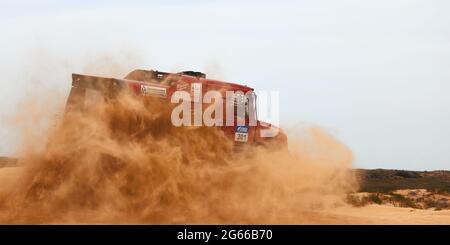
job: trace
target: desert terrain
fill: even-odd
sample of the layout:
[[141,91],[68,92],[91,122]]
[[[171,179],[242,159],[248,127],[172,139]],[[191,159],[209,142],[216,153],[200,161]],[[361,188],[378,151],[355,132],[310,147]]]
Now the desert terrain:
[[[430,191],[426,189],[409,189],[393,190],[391,186],[384,191],[372,190],[374,183],[374,179],[362,183],[361,189],[357,192],[349,194],[349,199],[347,203],[332,207],[313,209],[307,209],[302,211],[298,219],[293,220],[290,214],[280,212],[275,222],[272,219],[271,223],[318,224],[450,224],[450,209],[449,204],[450,196],[442,191]],[[0,176],[1,188],[6,189],[13,189],[15,184],[20,183],[21,172],[24,171],[23,167],[9,167],[0,168]],[[379,187],[382,186],[386,187],[386,181],[380,182],[375,186]],[[4,217],[9,215],[0,211],[0,220]],[[424,187],[417,179],[415,184]],[[387,173],[393,172],[393,170],[381,170]],[[436,174],[428,173],[427,176],[436,176]],[[363,170],[357,170],[369,173],[371,171]],[[397,182],[405,182],[401,179],[397,179]],[[396,182],[391,179],[391,185]],[[426,204],[434,206],[427,208]],[[445,183],[441,186],[445,187]],[[429,183],[429,180],[424,182]]]
[[8,158],[0,158],[0,223],[9,224],[178,224],[400,224],[450,224],[449,194],[450,188],[450,173],[446,171],[419,172],[400,170],[373,170],[353,169],[353,152],[343,143],[319,127],[303,128],[298,138],[291,135],[288,149],[274,151],[266,147],[254,147],[242,148],[237,153],[234,144],[222,131],[212,127],[173,127],[170,123],[171,109],[160,100],[149,97],[138,97],[125,93],[113,100],[100,102],[85,110],[67,113],[51,127],[44,131],[37,128],[36,119],[26,121],[35,123],[24,128],[18,161]]

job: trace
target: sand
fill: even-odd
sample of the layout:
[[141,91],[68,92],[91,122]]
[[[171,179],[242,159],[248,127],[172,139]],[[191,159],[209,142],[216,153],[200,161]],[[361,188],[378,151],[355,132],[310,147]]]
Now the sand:
[[330,223],[339,224],[450,224],[450,210],[439,210],[441,211],[395,207],[384,205],[378,205],[374,204],[359,208],[355,207],[344,207],[335,209],[335,210],[323,212],[323,215],[329,218],[328,220],[324,220],[325,222],[330,221]]
[[[327,210],[323,210],[307,211],[303,213],[307,218],[303,219],[302,217],[298,217],[298,224],[450,224],[450,210],[439,210],[441,211],[395,207],[384,205],[376,205],[374,204],[362,207],[358,207],[344,206]],[[0,178],[1,188],[11,188],[11,183],[17,183],[18,177],[21,176],[20,173],[23,169],[19,167],[12,167],[8,168],[0,168]],[[292,223],[292,217],[286,213],[279,213],[279,223]],[[0,215],[7,215],[0,212]]]

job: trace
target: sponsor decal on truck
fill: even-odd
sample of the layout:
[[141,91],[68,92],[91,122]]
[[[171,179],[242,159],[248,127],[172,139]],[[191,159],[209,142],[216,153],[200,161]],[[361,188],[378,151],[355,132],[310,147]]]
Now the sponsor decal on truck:
[[142,84],[141,87],[141,93],[144,95],[150,95],[162,97],[167,97],[167,92],[166,88],[158,87],[157,86],[145,85]]

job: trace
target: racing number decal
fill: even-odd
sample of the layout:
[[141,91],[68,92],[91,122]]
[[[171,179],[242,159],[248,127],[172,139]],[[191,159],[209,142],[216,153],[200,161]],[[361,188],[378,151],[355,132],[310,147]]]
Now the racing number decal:
[[240,142],[247,142],[248,140],[248,126],[236,126],[235,137],[235,141]]

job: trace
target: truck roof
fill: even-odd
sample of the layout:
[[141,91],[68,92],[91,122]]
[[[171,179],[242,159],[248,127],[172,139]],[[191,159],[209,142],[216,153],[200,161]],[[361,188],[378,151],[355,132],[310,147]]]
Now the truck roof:
[[254,89],[245,85],[206,78],[206,76],[204,73],[193,71],[185,71],[177,73],[173,73],[150,70],[136,69],[129,73],[124,79],[137,80],[135,81],[151,82],[155,80],[163,80],[173,78],[175,79],[180,77],[184,77],[188,79],[194,79],[199,80],[204,83],[206,83],[210,86],[220,88],[227,88],[231,90],[239,90],[243,92],[253,91]]

